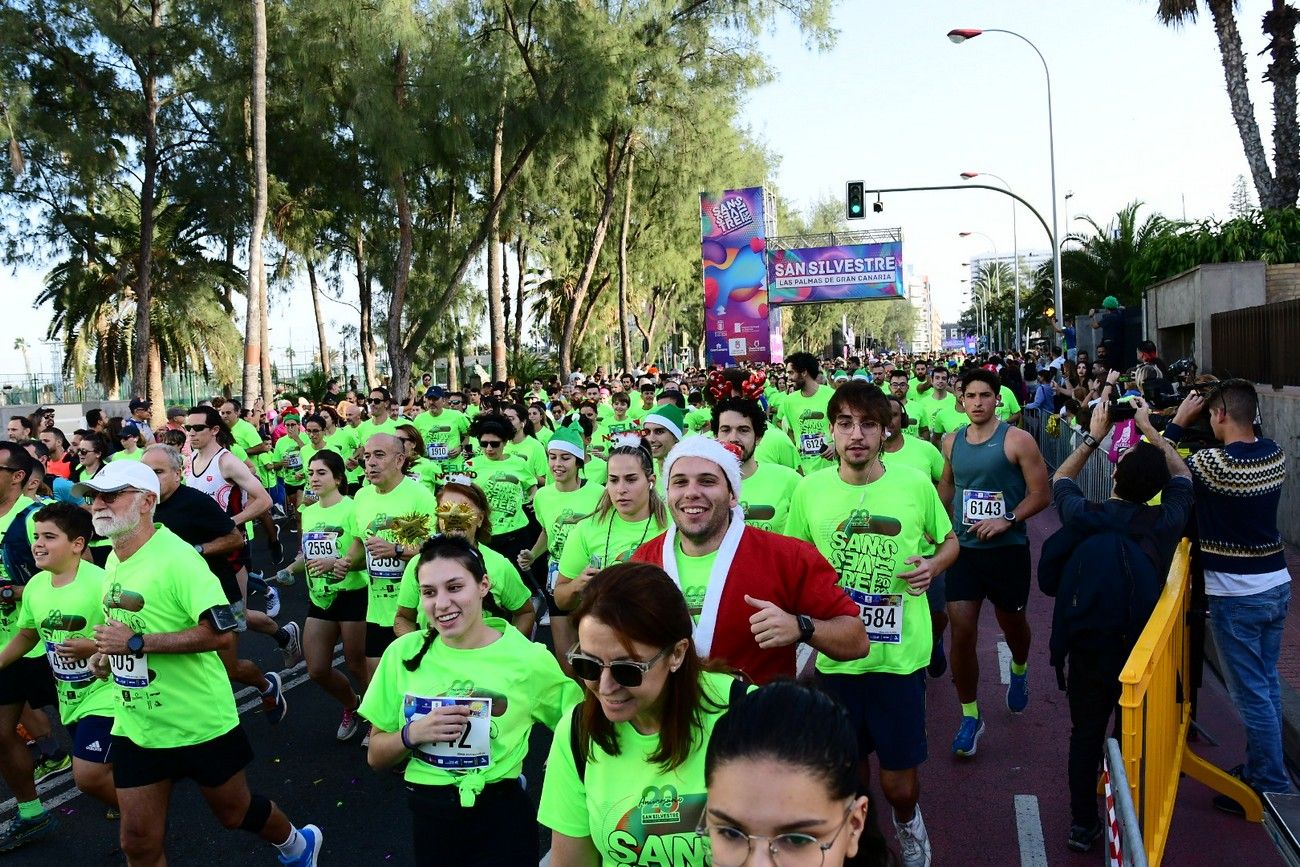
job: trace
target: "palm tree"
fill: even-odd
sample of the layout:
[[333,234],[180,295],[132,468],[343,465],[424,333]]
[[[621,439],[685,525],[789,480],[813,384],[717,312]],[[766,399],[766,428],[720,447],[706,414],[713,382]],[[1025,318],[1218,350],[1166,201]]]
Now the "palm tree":
[[[1297,56],[1296,32],[1300,11],[1283,0],[1272,0],[1271,8],[1262,18],[1262,30],[1270,39],[1267,49],[1272,60],[1263,77],[1272,84],[1274,122],[1273,141],[1276,166],[1270,170],[1249,91],[1245,58],[1235,16],[1236,0],[1205,0],[1215,28],[1231,109],[1261,205],[1265,209],[1294,208],[1300,195],[1300,124],[1297,113],[1297,79],[1300,74],[1300,60]],[[1158,0],[1156,16],[1163,23],[1174,28],[1195,20],[1200,8],[1199,0]]]
[[22,356],[27,379],[31,380],[31,372],[28,354],[28,345],[25,338],[20,337],[15,339],[14,344],[14,349],[20,352]]
[[1137,304],[1148,282],[1145,276],[1148,267],[1145,258],[1154,239],[1173,225],[1160,215],[1152,215],[1139,222],[1138,213],[1143,203],[1135,201],[1126,206],[1104,227],[1088,216],[1079,217],[1092,228],[1089,233],[1073,233],[1065,240],[1076,244],[1062,252],[1062,271],[1066,310],[1075,312],[1098,307],[1106,296],[1114,296],[1124,305]]

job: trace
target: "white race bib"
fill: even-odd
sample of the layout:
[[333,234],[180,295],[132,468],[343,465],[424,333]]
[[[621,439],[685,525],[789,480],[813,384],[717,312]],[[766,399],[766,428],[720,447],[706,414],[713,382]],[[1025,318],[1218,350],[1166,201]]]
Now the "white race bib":
[[115,683],[120,687],[133,690],[147,688],[149,681],[148,662],[147,653],[137,657],[131,654],[109,655],[111,673]]
[[903,596],[899,594],[871,594],[849,589],[848,594],[859,607],[860,615],[866,629],[870,641],[885,644],[901,644],[903,624]]
[[308,561],[332,559],[338,557],[337,542],[338,532],[311,531],[303,534],[302,548],[304,556]]
[[824,451],[825,447],[824,434],[820,433],[809,433],[800,435],[799,451],[802,456],[808,457],[820,455]]
[[78,683],[90,680],[93,676],[90,668],[88,659],[68,659],[58,654],[56,642],[45,641],[45,648],[46,654],[53,675],[57,680],[72,683]]
[[1004,494],[999,492],[964,489],[962,503],[962,521],[964,525],[972,525],[980,521],[1004,517],[1005,513],[1005,505]]
[[492,699],[472,697],[446,697],[424,698],[407,695],[404,704],[404,710],[408,723],[425,717],[437,707],[468,706],[471,712],[464,731],[455,741],[420,744],[414,756],[431,765],[448,770],[468,770],[488,767],[491,763],[491,749],[490,736]]
[[427,454],[428,458],[438,461],[447,460],[449,449],[445,443],[441,443],[433,442],[428,445],[427,450]]
[[296,471],[302,469],[302,460],[300,452],[296,451],[290,451],[286,453],[284,462],[287,469]]
[[367,548],[366,558],[367,570],[372,578],[389,581],[400,581],[405,568],[405,562],[399,557],[374,557]]

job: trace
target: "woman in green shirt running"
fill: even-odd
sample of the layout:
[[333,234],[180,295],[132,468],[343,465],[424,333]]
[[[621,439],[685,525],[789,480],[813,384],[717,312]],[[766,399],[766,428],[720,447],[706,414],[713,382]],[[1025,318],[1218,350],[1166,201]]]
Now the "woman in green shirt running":
[[655,486],[654,462],[649,448],[644,445],[617,446],[610,454],[605,490],[593,514],[576,525],[570,534],[561,557],[559,574],[554,592],[556,604],[562,611],[572,611],[578,604],[585,587],[592,577],[604,567],[627,560],[640,545],[663,532],[668,524],[667,512]]
[[402,441],[406,456],[404,473],[410,478],[425,486],[431,492],[436,493],[437,480],[442,468],[438,463],[427,458],[424,439],[416,427],[408,422],[397,425],[396,436]]

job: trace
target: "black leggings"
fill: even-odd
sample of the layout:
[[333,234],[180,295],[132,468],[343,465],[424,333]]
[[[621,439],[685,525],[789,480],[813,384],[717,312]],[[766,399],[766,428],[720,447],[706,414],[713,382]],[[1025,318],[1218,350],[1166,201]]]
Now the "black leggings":
[[515,778],[487,785],[471,808],[460,807],[458,789],[451,785],[406,785],[413,826],[414,863],[420,867],[515,867],[538,864],[538,830],[535,806]]

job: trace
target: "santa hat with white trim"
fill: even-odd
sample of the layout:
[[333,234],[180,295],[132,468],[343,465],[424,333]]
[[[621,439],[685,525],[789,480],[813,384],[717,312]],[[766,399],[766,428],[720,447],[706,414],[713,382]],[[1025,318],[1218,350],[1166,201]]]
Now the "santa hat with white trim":
[[682,457],[697,457],[717,464],[727,478],[733,495],[739,497],[741,489],[740,457],[732,448],[712,438],[701,435],[692,435],[683,439],[671,449],[665,459],[660,477],[665,487],[671,475],[673,464]]

